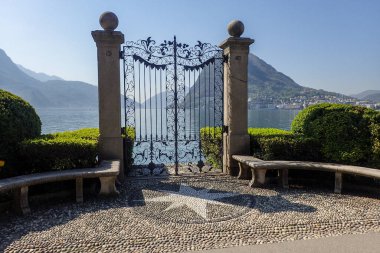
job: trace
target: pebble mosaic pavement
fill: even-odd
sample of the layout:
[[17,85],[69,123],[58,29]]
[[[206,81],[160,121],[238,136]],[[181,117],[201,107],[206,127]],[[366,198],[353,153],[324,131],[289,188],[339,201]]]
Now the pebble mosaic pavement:
[[272,186],[265,188],[249,188],[247,180],[239,180],[226,176],[205,176],[189,177],[184,176],[161,178],[136,178],[127,180],[124,186],[120,187],[121,195],[111,198],[91,198],[80,204],[69,202],[42,207],[34,207],[31,214],[23,217],[10,215],[0,217],[0,251],[11,252],[178,252],[297,240],[374,231],[380,232],[380,195],[364,196],[340,195],[327,191],[317,190],[283,189]]

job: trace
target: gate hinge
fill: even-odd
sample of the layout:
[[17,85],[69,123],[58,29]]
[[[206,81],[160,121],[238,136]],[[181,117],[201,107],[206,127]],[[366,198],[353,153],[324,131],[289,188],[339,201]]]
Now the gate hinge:
[[122,59],[124,58],[124,51],[123,50],[119,52],[119,58]]
[[223,59],[224,63],[228,63],[228,57],[229,59],[228,55],[224,55],[223,53]]
[[228,133],[228,131],[229,129],[227,125],[223,125],[222,128],[222,133]]

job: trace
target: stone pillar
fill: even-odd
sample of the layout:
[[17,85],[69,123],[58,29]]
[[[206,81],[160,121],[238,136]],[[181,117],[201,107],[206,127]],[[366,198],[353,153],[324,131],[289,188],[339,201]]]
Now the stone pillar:
[[120,170],[119,179],[124,180],[123,147],[123,142],[121,134],[121,104],[120,81],[120,46],[124,41],[124,35],[119,31],[114,31],[118,25],[118,18],[113,12],[106,12],[101,15],[99,20],[100,24],[104,30],[96,30],[91,33],[97,47],[98,73],[99,115],[99,124],[100,136],[99,140],[100,150],[100,159],[105,160],[116,159],[120,160]]
[[250,139],[248,133],[248,61],[249,47],[254,41],[253,39],[240,37],[244,30],[244,26],[241,21],[233,20],[228,26],[228,31],[231,36],[219,45],[224,51],[224,55],[228,56],[228,60],[224,65],[224,124],[228,129],[223,135],[223,172],[232,175],[237,175],[238,171],[238,163],[232,160],[232,155],[248,155],[250,151]]

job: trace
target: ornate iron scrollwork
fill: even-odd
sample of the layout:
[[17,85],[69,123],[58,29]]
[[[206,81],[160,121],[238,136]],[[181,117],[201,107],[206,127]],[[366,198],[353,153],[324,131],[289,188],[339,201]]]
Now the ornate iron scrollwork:
[[186,164],[190,167],[197,163],[200,171],[204,165],[199,129],[205,126],[217,127],[223,124],[223,65],[224,59],[221,49],[208,43],[203,43],[199,41],[192,48],[188,44],[176,42],[176,37],[172,40],[166,40],[159,44],[150,37],[145,40],[140,40],[136,42],[128,41],[123,48],[124,74],[125,127],[131,127],[135,129],[136,135],[134,153],[134,165],[146,165],[152,173],[158,164],[174,164],[177,175],[179,164]]

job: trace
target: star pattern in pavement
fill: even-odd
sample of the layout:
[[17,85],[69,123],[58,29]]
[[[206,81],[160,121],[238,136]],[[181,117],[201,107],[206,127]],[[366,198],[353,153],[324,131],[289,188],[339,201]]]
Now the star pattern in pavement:
[[228,206],[234,206],[231,204],[229,204],[214,200],[241,195],[238,193],[228,192],[224,193],[218,192],[210,192],[209,193],[210,189],[205,189],[197,190],[185,184],[180,184],[180,188],[178,192],[168,191],[161,191],[170,194],[168,195],[162,196],[144,200],[147,202],[171,202],[172,204],[163,211],[168,211],[172,209],[181,207],[186,206],[192,210],[206,220],[208,220],[207,215],[207,204],[212,204]]

